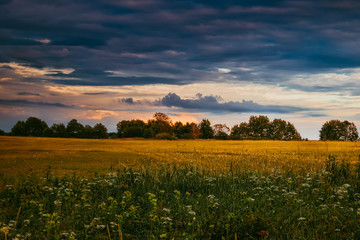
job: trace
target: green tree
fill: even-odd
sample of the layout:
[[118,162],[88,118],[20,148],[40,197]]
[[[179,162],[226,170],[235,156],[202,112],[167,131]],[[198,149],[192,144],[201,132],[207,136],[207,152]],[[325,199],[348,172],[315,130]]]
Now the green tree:
[[54,123],[51,127],[50,129],[52,130],[52,136],[55,137],[64,138],[68,137],[68,133],[66,128],[64,124],[62,123],[58,124]]
[[227,124],[215,124],[213,128],[214,130],[214,138],[217,139],[221,140],[225,140],[229,138],[228,132],[230,132],[230,129],[225,125]]
[[6,135],[5,131],[1,129],[0,130],[0,136],[2,136]]
[[101,123],[97,123],[93,128],[94,139],[95,138],[100,139],[104,139],[108,138],[108,131],[106,127]]
[[153,119],[149,120],[147,124],[149,128],[151,128],[153,131],[155,135],[159,133],[161,133],[165,132],[171,134],[172,134],[172,122],[169,116],[163,113],[159,112],[158,112],[154,114]]
[[320,140],[327,141],[325,140],[346,141],[354,141],[358,140],[359,137],[357,129],[354,123],[348,121],[332,120],[331,120],[324,123],[320,131]]
[[36,137],[44,136],[44,130],[48,128],[48,126],[45,122],[38,118],[34,117],[29,117],[25,122],[25,128],[26,136],[38,136]]
[[199,126],[200,136],[200,138],[205,139],[212,139],[214,136],[214,131],[209,120],[208,119],[204,119],[200,122]]
[[173,132],[176,137],[180,139],[195,139],[199,138],[200,133],[198,128],[197,124],[192,122],[192,123],[187,122],[185,125],[181,122],[175,122],[175,123],[173,126]]
[[249,124],[245,122],[243,122],[238,125],[236,125],[231,129],[231,133],[230,135],[231,139],[238,140],[244,140],[249,139],[249,135],[250,131]]
[[286,130],[285,139],[283,140],[300,140],[302,139],[300,134],[292,123],[288,122],[287,121]]
[[68,136],[74,138],[81,138],[83,133],[84,127],[84,126],[75,119],[72,119],[67,125],[66,129],[67,131]]
[[269,118],[266,116],[261,115],[259,116],[251,116],[248,123],[250,131],[249,132],[249,136],[253,139],[267,139],[269,131],[270,123]]
[[123,120],[117,124],[117,136],[120,138],[142,137],[144,137],[144,134],[146,126],[145,122],[141,120],[133,120],[127,121],[129,120]]
[[359,135],[356,127],[354,123],[353,122],[345,121],[343,123],[344,132],[344,136],[343,140],[346,141],[357,141],[359,139]]
[[89,125],[85,125],[79,134],[79,136],[77,137],[83,138],[92,139],[96,138],[94,132],[93,127],[92,127]]
[[16,136],[26,136],[25,126],[25,122],[23,121],[19,121],[12,127],[11,131],[11,135]]

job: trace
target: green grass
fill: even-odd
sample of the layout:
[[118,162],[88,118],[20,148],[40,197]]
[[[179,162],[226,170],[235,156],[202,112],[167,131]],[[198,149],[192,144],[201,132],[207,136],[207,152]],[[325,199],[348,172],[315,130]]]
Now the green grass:
[[[160,170],[147,169],[143,171],[123,170],[90,178],[70,177],[55,177],[50,174],[44,177],[31,175],[18,179],[0,191],[0,226],[4,231],[9,227],[8,238],[29,239],[111,239],[170,239],[235,239],[235,235],[240,239],[360,239],[360,227],[358,223],[360,212],[360,181],[355,173],[350,174],[348,166],[334,160],[329,162],[327,171],[312,172],[304,175],[287,172],[282,173],[275,170],[269,174],[231,169],[215,174],[189,167],[175,168],[171,166]],[[5,239],[3,233],[0,239]]]

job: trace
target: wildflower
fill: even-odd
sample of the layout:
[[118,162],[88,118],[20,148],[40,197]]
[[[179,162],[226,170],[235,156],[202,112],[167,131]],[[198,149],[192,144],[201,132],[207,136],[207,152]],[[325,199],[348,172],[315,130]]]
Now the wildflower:
[[163,211],[169,213],[170,213],[170,209],[166,208],[163,208]]
[[165,217],[164,219],[163,217],[164,221],[163,223],[165,224],[172,221],[173,220],[169,217]]
[[210,200],[214,200],[215,198],[215,196],[213,195],[208,195],[208,199]]
[[196,213],[192,210],[191,209],[188,213],[191,215],[194,215],[195,217]]
[[105,229],[105,225],[97,225],[96,228],[99,229]]

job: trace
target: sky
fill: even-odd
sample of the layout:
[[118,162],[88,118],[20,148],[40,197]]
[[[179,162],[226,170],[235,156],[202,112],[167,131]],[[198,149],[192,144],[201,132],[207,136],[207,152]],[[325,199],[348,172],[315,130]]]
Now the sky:
[[318,139],[321,125],[330,119],[350,120],[360,127],[360,2],[353,0],[284,1],[246,0],[241,1],[227,0],[173,0],[104,0],[100,1],[84,0],[0,0],[0,129],[7,131],[19,120],[24,120],[31,116],[39,117],[50,125],[54,123],[66,123],[75,117],[80,123],[93,125],[99,122],[105,124],[110,132],[116,131],[116,124],[122,120],[139,119],[146,120],[151,118],[156,111],[168,114],[173,121],[198,122],[207,117],[212,124],[225,123],[230,127],[248,120],[250,116],[266,115],[271,119],[280,118],[293,123],[303,138]]

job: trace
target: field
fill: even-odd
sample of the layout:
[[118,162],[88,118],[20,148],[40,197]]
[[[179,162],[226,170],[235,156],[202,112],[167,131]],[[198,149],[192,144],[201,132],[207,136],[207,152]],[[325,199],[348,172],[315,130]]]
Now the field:
[[360,239],[360,169],[359,165],[360,143],[305,141],[292,142],[270,141],[224,141],[202,140],[191,141],[119,140],[106,140],[0,137],[0,239]]

